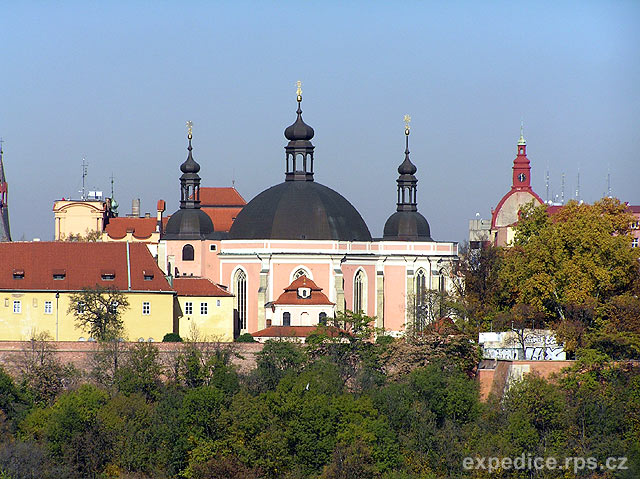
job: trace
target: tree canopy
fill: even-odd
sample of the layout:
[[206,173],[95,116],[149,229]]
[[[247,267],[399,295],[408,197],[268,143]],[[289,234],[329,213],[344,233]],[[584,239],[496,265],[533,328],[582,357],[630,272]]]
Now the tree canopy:
[[103,340],[119,337],[123,330],[122,314],[130,306],[125,294],[114,288],[107,288],[97,285],[93,288],[85,288],[79,292],[71,294],[68,314],[72,314],[75,318],[78,326],[96,339]]

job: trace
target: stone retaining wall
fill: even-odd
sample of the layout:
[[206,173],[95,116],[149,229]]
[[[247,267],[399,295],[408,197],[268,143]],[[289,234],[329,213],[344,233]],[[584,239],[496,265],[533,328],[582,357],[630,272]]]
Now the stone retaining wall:
[[[91,360],[97,348],[97,343],[93,342],[48,341],[43,344],[49,349],[53,349],[57,359],[65,364],[72,364],[77,368],[83,371],[88,371],[91,366]],[[260,343],[195,343],[200,349],[213,351],[218,348],[229,349],[232,353],[232,363],[237,366],[240,372],[247,372],[256,367],[256,354],[261,351],[264,345]],[[9,372],[15,373],[25,356],[29,354],[33,347],[37,347],[38,343],[33,343],[29,341],[0,341],[0,365]],[[168,364],[172,355],[179,354],[184,347],[184,343],[151,343],[159,350],[161,360]],[[136,344],[128,342],[123,345],[127,347]]]

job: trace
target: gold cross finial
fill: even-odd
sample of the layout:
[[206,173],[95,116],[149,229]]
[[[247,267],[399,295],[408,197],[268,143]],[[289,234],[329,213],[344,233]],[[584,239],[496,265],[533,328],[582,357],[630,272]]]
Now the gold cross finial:
[[296,93],[297,97],[297,101],[300,102],[302,99],[302,95],[301,82],[299,79],[296,83],[297,88]]
[[192,139],[192,132],[193,122],[191,121],[187,121],[186,124],[188,131],[188,138],[191,139]]
[[405,129],[405,134],[408,135],[409,135],[410,129],[410,125],[411,119],[410,115],[406,114],[404,115]]

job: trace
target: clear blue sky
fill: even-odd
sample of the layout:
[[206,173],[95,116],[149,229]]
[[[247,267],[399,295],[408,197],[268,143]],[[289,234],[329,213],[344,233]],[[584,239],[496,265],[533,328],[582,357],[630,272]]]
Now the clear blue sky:
[[535,191],[545,198],[545,170],[549,167],[553,193],[560,194],[561,173],[566,172],[566,197],[574,195],[579,167],[582,198],[592,202],[606,193],[606,174],[610,169],[613,194],[630,203],[640,204],[640,1],[548,1],[544,2],[410,1],[315,2],[257,1],[2,2],[0,13],[0,135],[4,140],[4,159],[9,183],[11,227],[14,239],[53,239],[53,200],[79,194],[83,156],[89,163],[88,186],[108,192],[112,172],[121,213],[130,213],[131,198],[141,197],[143,210],[153,213],[157,199],[166,199],[169,213],[178,208],[180,164],[186,156],[186,120],[194,121],[194,151],[204,186],[235,185],[247,200],[284,178],[284,128],[295,120],[295,80],[303,80],[304,120],[316,129],[316,180],[342,193],[360,211],[374,236],[381,236],[385,219],[395,211],[396,169],[403,159],[403,114],[412,115],[411,153],[418,170],[418,207],[428,220],[435,240],[465,241],[469,219],[478,212],[485,219],[509,187],[520,123],[523,118]]

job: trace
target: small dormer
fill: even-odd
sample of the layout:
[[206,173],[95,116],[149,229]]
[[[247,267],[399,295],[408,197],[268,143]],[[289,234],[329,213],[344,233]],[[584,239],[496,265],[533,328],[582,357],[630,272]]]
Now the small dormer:
[[297,289],[297,294],[299,298],[305,299],[310,298],[311,294],[311,288],[307,287],[301,287]]
[[111,269],[103,269],[101,272],[101,279],[104,281],[111,281],[115,280],[115,270]]
[[25,274],[23,269],[14,269],[13,272],[13,279],[24,279],[24,276]]

